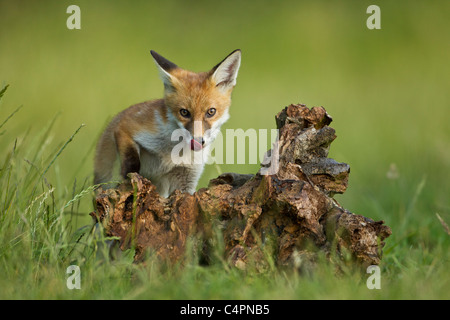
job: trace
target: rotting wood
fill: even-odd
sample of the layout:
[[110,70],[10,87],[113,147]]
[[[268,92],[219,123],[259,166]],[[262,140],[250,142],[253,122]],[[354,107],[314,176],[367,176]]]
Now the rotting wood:
[[[345,192],[348,185],[349,165],[327,158],[330,145],[336,137],[334,129],[329,126],[332,120],[323,107],[308,108],[302,104],[288,106],[276,115],[276,122],[279,133],[278,147],[268,151],[264,163],[256,174],[225,173],[210,181],[208,188],[202,188],[192,195],[176,191],[167,199],[159,196],[151,182],[137,174],[130,174],[130,181],[122,183],[118,188],[101,191],[96,198],[97,208],[91,215],[104,226],[106,235],[120,237],[120,248],[124,250],[132,247],[136,249],[135,262],[143,261],[147,250],[151,249],[162,258],[172,261],[183,259],[188,238],[192,235],[201,235],[205,244],[214,235],[213,225],[219,224],[225,247],[225,258],[236,267],[245,268],[250,259],[263,261],[268,251],[277,265],[297,265],[299,260],[314,260],[316,252],[323,251],[328,256],[342,256],[348,252],[356,263],[364,266],[379,264],[385,239],[391,234],[391,229],[381,221],[376,221],[347,211],[333,198],[333,194]],[[272,164],[273,158],[277,160],[278,170],[270,175],[261,174]]]

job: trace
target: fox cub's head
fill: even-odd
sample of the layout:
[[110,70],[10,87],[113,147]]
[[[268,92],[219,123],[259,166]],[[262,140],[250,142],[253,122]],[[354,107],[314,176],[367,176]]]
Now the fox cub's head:
[[169,117],[173,117],[176,121],[181,129],[185,129],[189,132],[188,137],[192,150],[199,150],[213,142],[220,129],[221,125],[229,119],[228,109],[231,103],[231,93],[235,85],[241,59],[241,50],[235,50],[208,72],[204,72],[196,73],[179,68],[178,66],[153,51],[151,53],[155,61],[164,84],[165,92],[164,98],[170,114]]

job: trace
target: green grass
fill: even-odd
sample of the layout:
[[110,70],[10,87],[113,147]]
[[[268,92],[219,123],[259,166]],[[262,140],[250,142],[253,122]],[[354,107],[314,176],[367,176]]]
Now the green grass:
[[[382,29],[370,31],[365,27],[366,9],[372,2],[287,1],[227,2],[137,1],[131,5],[123,1],[77,1],[82,13],[82,30],[70,31],[65,26],[69,1],[21,2],[0,0],[0,82],[0,230],[0,299],[185,299],[406,299],[449,299],[449,237],[437,218],[436,212],[450,225],[449,178],[450,151],[448,121],[450,114],[449,14],[450,4],[442,1],[416,1],[408,3],[377,1],[381,9]],[[274,114],[290,102],[324,106],[332,117],[338,137],[331,147],[330,157],[351,165],[350,186],[346,193],[335,198],[351,211],[378,220],[384,220],[394,233],[387,240],[381,267],[381,290],[368,290],[365,283],[368,274],[349,268],[336,277],[334,267],[322,260],[314,273],[273,268],[261,273],[230,268],[219,259],[206,268],[191,257],[184,268],[164,266],[152,258],[144,265],[131,265],[131,253],[115,262],[98,258],[104,249],[103,240],[88,226],[92,209],[92,160],[95,143],[107,120],[129,105],[161,96],[162,86],[149,53],[151,48],[183,67],[197,71],[208,70],[237,47],[243,50],[243,60],[234,94],[230,120],[222,129],[275,128]],[[257,172],[258,165],[212,165],[207,167],[199,185],[203,187],[220,172]],[[72,263],[81,267],[81,291],[66,288],[66,269]],[[393,163],[397,174],[387,176]]]

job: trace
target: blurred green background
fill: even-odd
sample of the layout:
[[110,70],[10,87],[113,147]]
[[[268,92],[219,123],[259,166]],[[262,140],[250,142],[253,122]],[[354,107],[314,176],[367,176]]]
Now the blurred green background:
[[[48,174],[48,179],[56,189],[71,189],[75,179],[92,181],[94,145],[107,121],[120,111],[133,104],[162,96],[163,87],[149,52],[151,48],[184,68],[195,71],[207,71],[237,47],[242,50],[242,63],[233,97],[230,119],[222,129],[275,128],[274,115],[289,103],[303,103],[309,106],[324,106],[332,117],[338,138],[331,146],[330,158],[351,165],[350,186],[346,193],[335,198],[350,211],[376,219],[382,219],[393,228],[393,236],[387,240],[391,250],[400,243],[406,247],[443,245],[447,249],[449,241],[434,213],[439,213],[446,221],[450,221],[450,128],[448,124],[450,113],[450,2],[445,1],[99,1],[0,1],[0,84],[11,84],[0,106],[3,119],[18,106],[24,106],[8,125],[8,131],[0,138],[9,153],[16,137],[20,140],[28,129],[33,136],[57,117],[46,143],[56,144],[66,141],[81,124],[86,125],[66,148]],[[220,172],[255,173],[259,165],[222,165],[207,167],[198,187],[203,187]],[[81,30],[68,30],[66,9],[71,3],[81,7]],[[381,9],[381,30],[368,30],[366,7],[376,3]],[[92,209],[90,199],[85,198],[82,208],[86,214]]]

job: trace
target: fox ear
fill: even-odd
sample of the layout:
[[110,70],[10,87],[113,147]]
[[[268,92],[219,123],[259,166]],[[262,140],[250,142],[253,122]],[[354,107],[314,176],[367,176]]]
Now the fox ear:
[[212,75],[211,77],[217,86],[225,92],[231,89],[235,86],[238,72],[240,66],[241,58],[241,52],[238,48],[228,55],[224,60],[214,67],[211,71]]
[[176,80],[176,78],[170,74],[170,72],[178,67],[177,65],[163,57],[154,51],[152,49],[150,52],[155,62],[159,72],[160,77],[163,81],[166,92],[170,92],[175,90],[173,85]]

